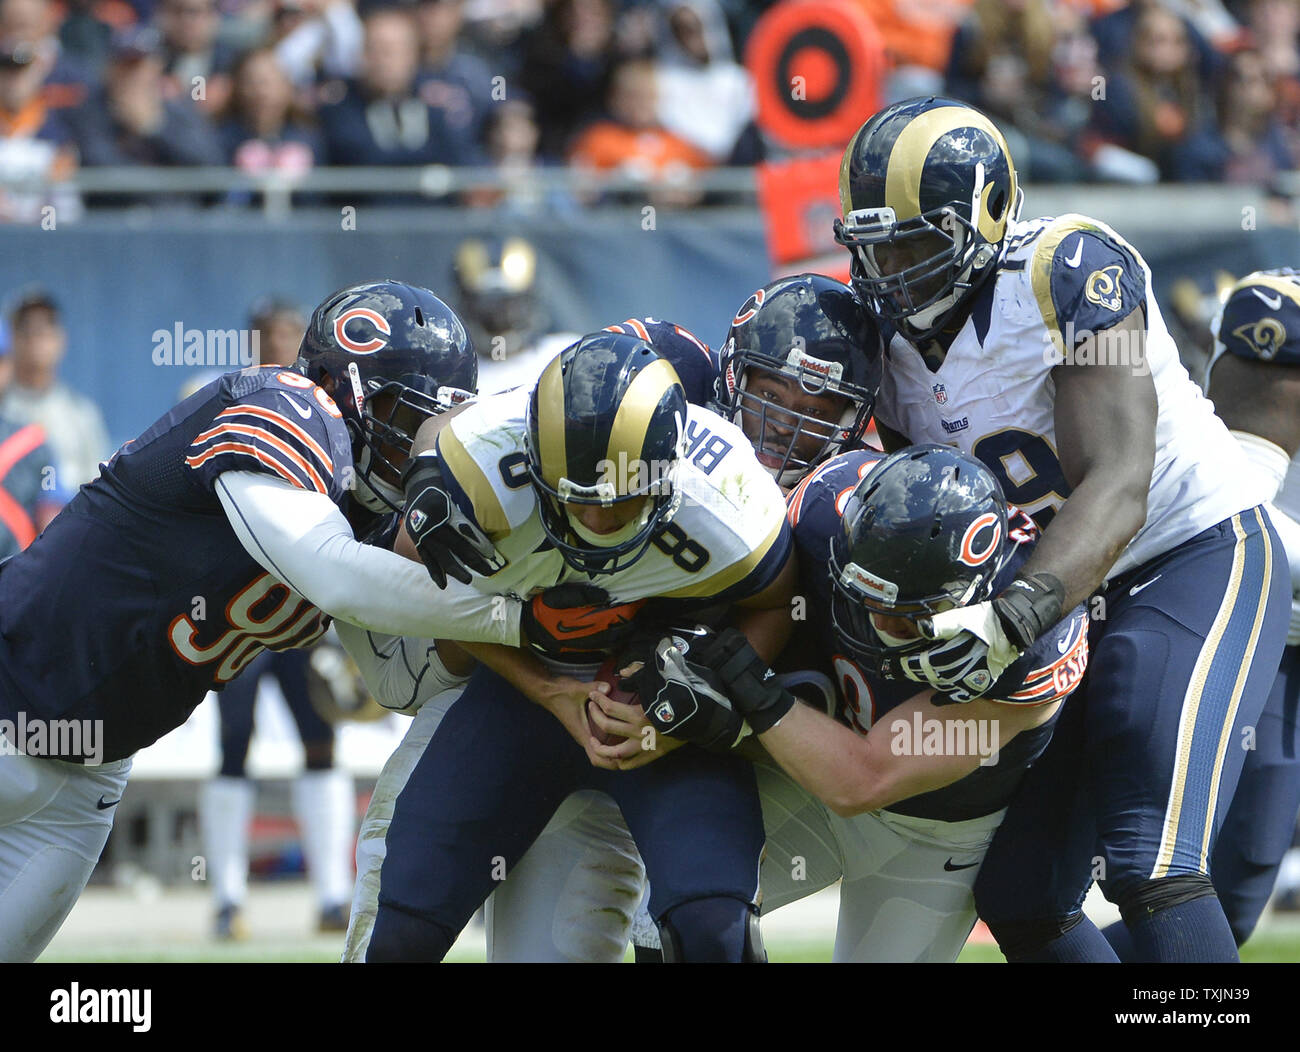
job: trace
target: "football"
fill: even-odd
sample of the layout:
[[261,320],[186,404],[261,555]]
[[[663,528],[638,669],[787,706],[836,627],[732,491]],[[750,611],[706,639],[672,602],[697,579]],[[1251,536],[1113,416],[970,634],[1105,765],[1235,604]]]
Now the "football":
[[[640,704],[636,692],[619,689],[618,661],[611,657],[606,660],[597,671],[592,680],[607,683],[609,687],[608,696],[618,702],[628,704]],[[594,703],[588,701],[587,710],[588,726],[593,736],[603,744],[615,744],[623,739],[600,730],[592,719],[591,711]]]

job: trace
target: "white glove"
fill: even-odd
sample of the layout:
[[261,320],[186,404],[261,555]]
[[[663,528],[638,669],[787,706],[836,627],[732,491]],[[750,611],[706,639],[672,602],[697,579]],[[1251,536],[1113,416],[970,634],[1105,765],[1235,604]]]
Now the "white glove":
[[1000,619],[995,611],[993,602],[989,601],[971,606],[957,608],[934,615],[927,620],[921,620],[920,627],[923,633],[937,640],[952,639],[962,632],[968,632],[982,640],[988,648],[987,665],[996,680],[1006,668],[1019,658],[1021,651],[1007,638]]

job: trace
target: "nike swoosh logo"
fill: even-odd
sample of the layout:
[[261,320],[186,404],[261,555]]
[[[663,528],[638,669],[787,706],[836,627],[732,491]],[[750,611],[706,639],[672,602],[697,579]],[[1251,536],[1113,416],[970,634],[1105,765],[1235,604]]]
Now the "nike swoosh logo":
[[1059,654],[1065,654],[1070,646],[1070,640],[1068,636],[1066,638],[1059,641],[1056,646]]
[[114,806],[120,802],[121,798],[106,802],[102,794],[96,805],[98,810],[104,810]]
[[1157,576],[1138,586],[1132,587],[1129,591],[1129,596],[1135,596],[1140,592],[1154,583],[1163,575],[1157,575]]
[[1275,294],[1271,297],[1266,294],[1259,288],[1252,288],[1251,291],[1271,309],[1276,310],[1280,309],[1282,302],[1282,298],[1280,294]]
[[945,863],[943,867],[945,871],[957,871],[977,866],[981,863],[978,861],[971,863],[959,865],[954,865],[951,856]]
[[288,395],[283,392],[280,392],[286,401],[302,419],[307,420],[311,418],[312,414],[310,410],[302,407],[293,399]]
[[1083,240],[1081,235],[1076,244],[1075,252],[1072,256],[1065,259],[1066,265],[1072,268],[1076,268],[1080,265],[1082,256]]
[[599,630],[616,627],[629,623],[629,619],[620,617],[605,625],[585,624],[570,625],[561,621],[556,623],[556,630],[561,633],[570,634],[581,632],[589,632],[594,629]]

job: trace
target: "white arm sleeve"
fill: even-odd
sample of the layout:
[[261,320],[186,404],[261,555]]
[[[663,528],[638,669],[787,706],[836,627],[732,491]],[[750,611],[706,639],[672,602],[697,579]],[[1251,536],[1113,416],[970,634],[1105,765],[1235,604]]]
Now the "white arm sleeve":
[[338,637],[357,665],[369,690],[381,706],[411,716],[428,700],[443,691],[462,686],[468,677],[452,674],[445,667],[437,652],[435,640],[377,634],[340,620],[334,625]]
[[233,471],[220,474],[214,487],[237,537],[251,556],[285,585],[334,618],[378,632],[393,635],[519,645],[520,601],[511,597],[488,595],[453,580],[443,590],[436,587],[421,564],[356,540],[340,509],[323,493],[305,490],[262,473]]

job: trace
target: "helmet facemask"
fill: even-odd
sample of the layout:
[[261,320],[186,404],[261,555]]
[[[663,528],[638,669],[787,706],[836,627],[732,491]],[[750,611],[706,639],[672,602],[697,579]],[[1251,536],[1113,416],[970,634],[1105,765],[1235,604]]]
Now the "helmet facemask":
[[400,511],[403,503],[400,481],[402,469],[410,458],[416,433],[425,421],[473,397],[471,392],[449,387],[438,387],[433,395],[401,381],[373,377],[363,382],[354,363],[350,363],[347,374],[335,387],[339,406],[352,436],[358,483],[355,494],[362,506],[374,512]]
[[[728,356],[723,383],[728,401],[724,413],[745,432],[763,465],[785,489],[794,486],[814,467],[840,452],[847,442],[859,438],[865,430],[875,404],[871,392],[842,380],[844,368],[840,363],[820,360],[794,346],[784,361],[740,349]],[[835,420],[782,405],[761,394],[764,375],[787,381],[809,396],[837,396],[846,404]]]

